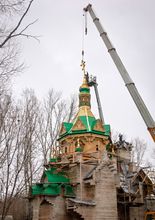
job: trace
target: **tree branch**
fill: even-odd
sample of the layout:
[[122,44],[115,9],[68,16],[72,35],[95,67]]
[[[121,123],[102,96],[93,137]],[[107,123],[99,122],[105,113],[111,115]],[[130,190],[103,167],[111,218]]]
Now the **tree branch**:
[[[17,31],[21,24],[23,20],[28,12],[30,8],[32,3],[33,3],[34,0],[31,0],[28,5],[28,6],[25,11],[21,17],[19,21],[15,27],[9,34],[5,39],[0,45],[0,48],[2,48],[12,37],[16,31]],[[27,28],[29,26],[28,24]]]

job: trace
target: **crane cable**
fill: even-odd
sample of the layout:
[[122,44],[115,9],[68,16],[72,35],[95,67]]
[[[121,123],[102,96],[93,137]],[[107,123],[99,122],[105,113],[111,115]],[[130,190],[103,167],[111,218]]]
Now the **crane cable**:
[[85,11],[83,14],[83,18],[82,21],[83,19],[82,24],[82,55],[81,66],[84,73],[85,75],[85,63],[84,59],[85,51],[84,49],[85,45],[85,35],[87,35],[87,14]]
[[85,35],[87,35],[87,12],[85,10],[84,14],[85,22]]

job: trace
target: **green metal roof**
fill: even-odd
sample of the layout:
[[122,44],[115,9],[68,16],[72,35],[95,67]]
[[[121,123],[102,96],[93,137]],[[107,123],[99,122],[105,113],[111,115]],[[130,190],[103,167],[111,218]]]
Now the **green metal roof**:
[[90,89],[88,88],[80,88],[79,91],[83,93],[89,93],[90,91]]
[[104,127],[105,130],[104,135],[106,136],[110,136],[111,134],[111,129],[109,124],[105,124]]
[[91,131],[92,129],[93,122],[97,121],[96,120],[94,117],[86,116],[79,116],[79,118],[85,126],[87,131]]
[[61,192],[61,186],[57,184],[45,184],[43,185],[42,194],[47,195],[51,195],[56,196],[60,194]]
[[75,197],[75,195],[73,187],[69,184],[61,184],[45,183],[39,184],[41,183],[37,184],[36,184],[32,186],[32,195],[34,196],[39,195],[43,195],[56,196],[60,195],[62,191],[62,187],[64,187],[65,190],[64,195],[66,197]]
[[67,132],[70,130],[73,124],[74,123],[71,123],[63,122],[63,124]]
[[74,192],[73,187],[70,185],[65,185],[65,192],[64,193],[65,197],[76,197],[75,193]]
[[[98,121],[94,118],[96,117],[86,116],[79,116],[78,118],[77,117],[73,123],[67,123],[65,122],[63,123],[66,129],[66,132],[60,135],[58,139],[59,140],[64,137],[68,135],[83,134],[87,133],[91,133],[105,136],[110,136],[110,125],[103,125],[104,129],[104,132],[100,131],[99,131],[95,129],[94,128],[97,122]],[[85,129],[79,130],[73,130],[74,124],[75,124],[77,120],[79,120],[79,118],[83,125],[84,125]]]
[[60,173],[54,173],[56,172],[56,168],[53,168],[49,169],[45,171],[44,170],[44,175],[47,176],[48,182],[56,183],[54,182],[59,183],[60,183],[64,182],[69,183],[69,178],[65,177],[62,173],[58,172]]
[[56,168],[49,168],[49,169],[44,171],[43,178],[44,180],[47,176],[47,182],[43,183],[38,183],[33,185],[32,188],[31,192],[33,196],[38,195],[45,195],[56,196],[61,194],[62,188],[63,186],[65,189],[65,196],[70,197],[75,197],[75,194],[73,189],[71,185],[70,186],[70,182],[69,178],[66,177],[64,172],[58,172]]

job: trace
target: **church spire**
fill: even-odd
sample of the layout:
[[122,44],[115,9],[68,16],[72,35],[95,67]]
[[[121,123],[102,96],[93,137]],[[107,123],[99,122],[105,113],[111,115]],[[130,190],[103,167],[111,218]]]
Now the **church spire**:
[[90,106],[88,107],[92,106],[90,104],[90,89],[87,82],[86,75],[84,74],[83,82],[81,86],[80,87],[79,92],[80,90],[79,97],[79,107],[84,106]]
[[83,78],[83,82],[81,86],[80,87],[79,92],[80,90],[79,97],[79,107],[84,106],[88,106],[88,107],[92,106],[90,104],[90,89],[88,85],[86,72],[85,69],[85,63],[82,59],[81,68],[82,66],[82,70],[84,74]]

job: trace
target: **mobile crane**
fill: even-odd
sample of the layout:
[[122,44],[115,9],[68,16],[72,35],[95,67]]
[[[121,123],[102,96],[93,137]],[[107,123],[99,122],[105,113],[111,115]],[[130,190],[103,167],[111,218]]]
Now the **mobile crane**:
[[84,9],[85,13],[88,12],[92,18],[93,21],[103,41],[107,48],[109,53],[117,68],[120,74],[123,79],[128,90],[138,109],[154,141],[155,143],[155,123],[145,104],[140,95],[134,83],[130,77],[118,54],[116,50],[112,44],[106,32],[103,28],[99,20],[99,18],[97,18],[95,14],[91,4],[87,4],[89,5],[85,8]]

